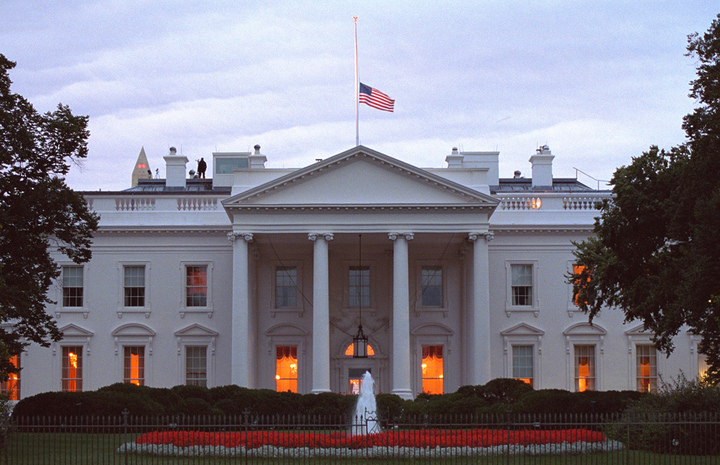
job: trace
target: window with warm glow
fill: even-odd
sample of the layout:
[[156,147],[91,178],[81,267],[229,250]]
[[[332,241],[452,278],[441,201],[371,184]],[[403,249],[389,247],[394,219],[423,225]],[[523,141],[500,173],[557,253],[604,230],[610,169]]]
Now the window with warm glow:
[[[575,264],[574,266],[573,264],[573,273],[574,275],[578,275],[582,273],[585,269],[586,267],[584,266]],[[576,306],[580,304],[579,296],[574,296],[573,301],[573,302]],[[575,286],[573,287],[577,287],[582,284],[580,280],[580,278],[576,278],[575,281]]]
[[652,345],[636,345],[636,368],[637,390],[643,392],[657,392],[657,355],[656,348]]
[[423,266],[421,270],[421,296],[422,306],[427,307],[442,307],[443,303],[442,280],[442,266]]
[[297,268],[293,266],[276,267],[275,288],[275,308],[292,308],[297,307]]
[[186,266],[186,307],[203,307],[207,306],[207,266]]
[[512,357],[513,363],[512,368],[513,378],[518,379],[532,386],[534,385],[534,371],[533,346],[529,345],[512,346]]
[[370,307],[370,271],[369,267],[358,267],[356,266],[349,269],[349,284],[348,293],[349,299],[348,303],[350,307]]
[[281,392],[297,392],[298,372],[297,346],[276,346],[276,391]]
[[185,367],[186,371],[185,382],[186,385],[193,385],[207,387],[207,346],[186,346],[185,351]]
[[708,367],[708,362],[706,356],[702,354],[699,354],[698,359],[698,379],[700,380],[704,380],[707,375]]
[[83,388],[82,375],[83,364],[82,361],[82,346],[62,346],[62,371],[61,376],[62,392],[81,392]]
[[422,363],[421,367],[422,377],[422,392],[430,394],[443,394],[443,345],[431,345],[429,346],[422,346]]
[[[353,356],[354,354],[354,346],[352,343],[346,348],[345,355],[348,356]],[[367,355],[370,356],[374,356],[375,354],[374,350],[370,344],[368,344],[367,349]]]
[[127,383],[131,383],[139,386],[144,385],[145,363],[144,357],[145,347],[143,346],[124,346],[124,369],[123,382]]
[[583,392],[587,390],[595,390],[595,345],[575,345],[574,348],[575,372],[575,390],[578,392]]
[[[20,372],[16,373],[9,373],[7,380],[0,383],[0,394],[6,395],[9,400],[15,401],[20,400]],[[10,357],[10,362],[14,367],[19,368],[20,366],[20,355],[15,355]]]
[[362,380],[364,376],[365,372],[371,372],[371,368],[349,368],[348,371],[349,387],[348,394],[359,395],[362,384]]
[[62,286],[63,294],[62,303],[63,307],[83,307],[83,266],[62,266]]
[[145,307],[145,266],[124,266],[124,307]]
[[533,266],[529,264],[511,264],[511,300],[513,306],[533,306]]

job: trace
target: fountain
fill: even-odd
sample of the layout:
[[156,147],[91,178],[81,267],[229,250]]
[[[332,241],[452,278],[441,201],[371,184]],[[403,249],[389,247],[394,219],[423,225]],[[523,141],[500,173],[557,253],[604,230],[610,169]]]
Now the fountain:
[[380,433],[381,431],[379,421],[377,420],[376,403],[374,392],[374,381],[370,372],[366,371],[363,376],[360,388],[360,392],[352,420],[351,435],[362,435]]

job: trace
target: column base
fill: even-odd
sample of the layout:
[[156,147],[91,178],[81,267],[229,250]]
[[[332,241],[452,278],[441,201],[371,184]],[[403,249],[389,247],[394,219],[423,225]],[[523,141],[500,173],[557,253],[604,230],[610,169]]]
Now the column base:
[[405,400],[411,400],[413,399],[413,395],[411,390],[409,389],[393,389],[390,393],[400,397]]

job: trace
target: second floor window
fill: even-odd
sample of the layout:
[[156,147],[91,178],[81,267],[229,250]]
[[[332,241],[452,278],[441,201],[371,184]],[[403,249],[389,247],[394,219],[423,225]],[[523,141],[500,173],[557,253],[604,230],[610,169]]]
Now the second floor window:
[[207,293],[208,289],[207,274],[207,266],[186,266],[186,307],[203,307],[207,306]]
[[297,268],[293,266],[276,267],[275,286],[275,308],[292,308],[297,307]]
[[370,268],[365,266],[361,267],[355,266],[349,268],[349,274],[348,303],[349,307],[370,307]]
[[62,303],[63,307],[83,307],[83,267],[79,266],[62,266],[62,291],[63,289]]
[[532,265],[528,264],[513,264],[511,267],[511,301],[513,306],[533,306],[533,272]]
[[145,266],[124,266],[124,307],[145,307]]
[[422,301],[422,306],[427,307],[442,307],[443,303],[442,268],[441,266],[423,266],[421,270],[421,277],[422,293],[421,297]]

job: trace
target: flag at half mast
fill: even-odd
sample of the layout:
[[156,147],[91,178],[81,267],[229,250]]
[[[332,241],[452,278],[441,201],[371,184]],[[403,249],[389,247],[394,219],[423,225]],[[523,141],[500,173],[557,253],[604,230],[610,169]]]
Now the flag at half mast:
[[359,83],[359,103],[364,103],[373,108],[384,111],[393,112],[394,106],[394,100],[385,94],[373,88],[362,83]]

